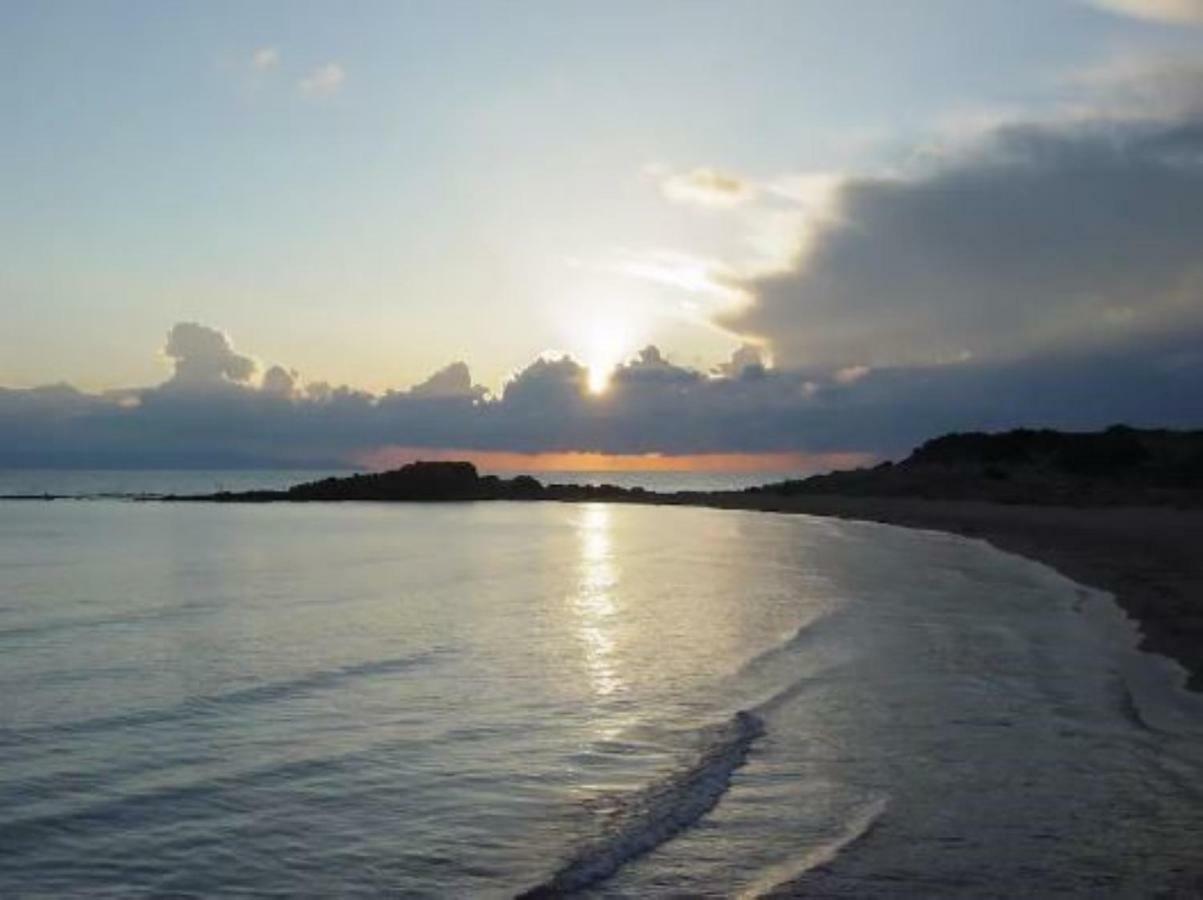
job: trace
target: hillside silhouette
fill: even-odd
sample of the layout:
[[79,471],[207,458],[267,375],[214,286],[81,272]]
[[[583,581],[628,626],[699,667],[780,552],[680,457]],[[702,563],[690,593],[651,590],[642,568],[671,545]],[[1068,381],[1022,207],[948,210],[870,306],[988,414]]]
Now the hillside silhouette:
[[925,442],[901,462],[763,485],[750,491],[782,495],[815,494],[972,500],[1043,505],[1203,505],[1203,431],[1142,430],[1118,425],[1097,433],[1020,429],[999,433],[951,433]]

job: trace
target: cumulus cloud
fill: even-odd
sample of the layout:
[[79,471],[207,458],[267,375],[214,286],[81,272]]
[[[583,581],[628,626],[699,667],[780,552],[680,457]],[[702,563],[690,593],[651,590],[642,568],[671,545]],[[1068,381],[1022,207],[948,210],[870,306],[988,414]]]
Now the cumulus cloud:
[[286,398],[292,397],[296,394],[299,382],[299,376],[297,372],[275,364],[265,372],[261,384],[261,390],[270,395]]
[[1174,23],[1203,24],[1203,0],[1087,0],[1094,5],[1114,12],[1150,20]]
[[749,370],[764,370],[768,364],[762,348],[752,344],[742,344],[732,354],[730,359],[716,367],[715,374],[726,377],[733,378],[743,377]]
[[258,71],[265,71],[278,67],[280,60],[280,54],[277,48],[268,46],[256,49],[251,55],[251,67]]
[[317,382],[300,387],[296,373],[276,365],[257,383],[250,379],[249,358],[237,355],[221,331],[187,324],[171,331],[188,382],[203,359],[196,379],[210,390],[179,390],[179,373],[164,385],[118,394],[90,394],[66,385],[0,391],[0,466],[332,466],[368,458],[373,451],[391,446],[517,451],[589,451],[615,453],[846,452],[893,455],[945,430],[1039,425],[1086,428],[1125,421],[1138,425],[1196,425],[1203,419],[1203,329],[1077,348],[1064,353],[1013,360],[969,360],[951,365],[767,368],[754,348],[741,348],[717,375],[678,365],[652,345],[615,369],[605,395],[589,394],[587,367],[569,357],[537,359],[515,376],[498,397],[485,397],[462,364],[453,364],[413,389],[376,395]]
[[476,398],[482,397],[486,389],[472,383],[469,367],[463,361],[457,361],[434,373],[423,382],[411,388],[409,394],[416,397],[447,398],[451,397]]
[[340,90],[346,79],[346,74],[341,65],[331,62],[316,68],[298,82],[298,88],[303,96],[313,99],[318,99],[332,96]]
[[174,373],[168,384],[175,387],[190,389],[208,389],[247,382],[255,372],[256,366],[253,359],[236,353],[228,337],[221,331],[192,322],[177,323],[169,332],[163,354],[174,362]]
[[833,195],[833,212],[813,226],[792,268],[746,282],[755,301],[722,319],[733,331],[768,342],[780,366],[925,365],[964,359],[1014,358],[1151,332],[1170,332],[1197,325],[1203,315],[1203,120],[1192,115],[1170,120],[1076,119],[1059,123],[1013,123],[995,128],[969,147],[935,161],[924,174],[912,177],[849,177]]
[[707,167],[699,167],[688,171],[669,173],[663,176],[660,185],[663,195],[671,201],[713,208],[727,208],[737,206],[753,198],[756,193],[755,185],[738,176]]

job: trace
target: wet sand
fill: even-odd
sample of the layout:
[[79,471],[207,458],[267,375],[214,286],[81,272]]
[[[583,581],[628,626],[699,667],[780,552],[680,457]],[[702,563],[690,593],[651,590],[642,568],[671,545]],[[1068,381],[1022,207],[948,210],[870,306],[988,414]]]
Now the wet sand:
[[1174,658],[1189,671],[1188,688],[1203,692],[1203,510],[1162,507],[1104,507],[1080,508],[997,504],[989,502],[835,496],[831,495],[787,496],[733,493],[693,497],[698,505],[829,516],[943,531],[985,540],[1000,549],[1045,563],[1077,582],[1111,592],[1128,615],[1140,622],[1144,649]]

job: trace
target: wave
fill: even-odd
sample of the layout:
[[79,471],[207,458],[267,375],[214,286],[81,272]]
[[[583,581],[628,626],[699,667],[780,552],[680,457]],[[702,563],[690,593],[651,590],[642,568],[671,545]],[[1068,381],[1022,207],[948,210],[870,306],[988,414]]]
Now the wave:
[[1152,726],[1146,718],[1130,685],[1120,677],[1117,686],[1119,712],[1123,718],[1139,730],[1149,733],[1156,733],[1160,730]]
[[306,673],[296,678],[265,683],[214,695],[189,698],[171,706],[110,716],[88,718],[20,729],[0,728],[0,747],[24,746],[34,739],[66,734],[91,734],[120,729],[153,726],[209,717],[229,710],[262,703],[270,703],[334,688],[349,680],[399,673],[426,664],[442,652],[437,649],[405,656],[375,660]]
[[[729,788],[731,776],[746,760],[753,744],[766,732],[765,719],[823,680],[817,675],[794,680],[749,709],[736,712],[725,724],[710,727],[704,748],[689,765],[632,794],[601,798],[589,805],[614,810],[604,835],[575,852],[549,879],[517,895],[519,900],[562,896],[576,892],[613,875],[625,864],[657,847],[693,825],[716,806]],[[804,622],[787,639],[744,662],[737,673],[740,677],[771,666],[782,658],[788,658],[816,636],[819,627],[838,613],[825,608]]]
[[816,611],[787,638],[780,643],[760,653],[744,662],[737,674],[742,676],[757,673],[780,659],[790,657],[807,644],[819,636],[821,627],[835,619],[839,610],[831,608],[823,608]]
[[686,767],[632,794],[615,798],[613,815],[606,832],[597,840],[583,847],[561,866],[551,878],[519,894],[520,900],[563,896],[610,877],[625,864],[657,847],[694,824],[715,807],[728,789],[733,772],[744,764],[753,744],[765,731],[763,719],[751,712],[741,710],[725,723],[710,730],[709,740],[700,754]]
[[841,853],[853,845],[865,839],[879,823],[888,806],[888,799],[880,797],[867,804],[852,816],[837,835],[828,842],[809,849],[798,857],[773,867],[767,871],[752,885],[739,894],[741,900],[764,897],[791,896],[799,886],[797,882],[810,872],[830,863]]
[[[306,782],[317,782],[341,773],[360,771],[377,760],[380,753],[395,748],[395,742],[383,741],[354,751],[270,762],[249,769],[221,771],[180,772],[182,780],[123,792],[116,795],[84,798],[83,802],[55,812],[8,816],[9,804],[0,805],[0,845],[7,850],[64,836],[102,829],[108,833],[137,829],[173,826],[184,820],[196,822],[204,818],[223,818],[253,790],[261,791],[273,785],[290,785],[293,794]],[[112,782],[106,772],[99,781],[100,786],[111,788]]]
[[218,608],[220,604],[212,601],[194,601],[187,603],[163,606],[102,616],[71,618],[26,625],[18,625],[0,630],[0,640],[25,639],[53,635],[65,631],[134,625],[186,615],[199,611]]

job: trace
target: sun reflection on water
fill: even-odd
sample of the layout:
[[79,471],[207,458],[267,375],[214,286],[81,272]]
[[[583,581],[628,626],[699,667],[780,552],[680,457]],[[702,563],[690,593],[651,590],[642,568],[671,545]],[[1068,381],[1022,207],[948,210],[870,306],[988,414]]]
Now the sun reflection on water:
[[577,635],[583,647],[590,677],[595,694],[600,697],[609,697],[621,691],[625,686],[616,666],[616,647],[614,638],[616,607],[613,594],[617,581],[617,566],[614,559],[612,536],[612,510],[605,504],[587,504],[582,507],[578,524],[579,546],[579,572],[577,589],[571,599],[578,620]]

